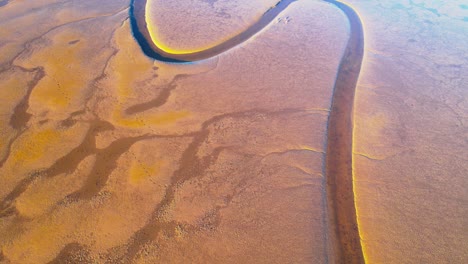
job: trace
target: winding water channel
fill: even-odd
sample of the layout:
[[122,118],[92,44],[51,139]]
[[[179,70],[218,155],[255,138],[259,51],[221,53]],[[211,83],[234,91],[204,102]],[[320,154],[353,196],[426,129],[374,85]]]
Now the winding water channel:
[[[360,238],[354,197],[352,160],[353,134],[353,108],[355,91],[360,72],[363,55],[364,40],[362,24],[358,15],[352,8],[344,3],[332,0],[323,0],[342,10],[350,22],[350,36],[343,56],[341,60],[335,82],[331,108],[328,125],[326,164],[327,199],[330,245],[331,263],[365,263]],[[267,10],[261,18],[242,32],[220,44],[204,50],[191,53],[175,54],[165,51],[152,41],[148,28],[145,15],[148,0],[132,0],[130,11],[131,24],[134,36],[146,55],[157,60],[168,62],[186,62],[202,60],[218,55],[246,41],[265,27],[272,21],[295,0],[282,0],[274,7]]]

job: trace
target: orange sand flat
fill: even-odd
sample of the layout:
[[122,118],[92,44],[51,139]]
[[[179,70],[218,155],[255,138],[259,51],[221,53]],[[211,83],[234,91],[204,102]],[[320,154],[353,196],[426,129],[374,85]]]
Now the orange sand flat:
[[468,70],[467,47],[468,35],[467,10],[462,8],[465,1],[414,1],[411,5],[403,1],[353,1],[348,1],[361,15],[366,37],[366,46],[362,71],[356,91],[355,109],[354,170],[358,217],[364,251],[368,263],[468,263],[468,258],[468,161]]
[[[172,64],[155,61],[145,56],[132,36],[127,2],[103,1],[83,1],[78,3],[52,3],[61,11],[54,15],[46,3],[18,17],[10,15],[7,24],[19,20],[26,30],[39,24],[35,38],[17,39],[14,32],[6,31],[1,34],[13,44],[7,49],[16,54],[5,55],[1,81],[20,88],[3,111],[6,120],[15,120],[15,127],[5,126],[10,136],[5,137],[4,161],[0,169],[0,244],[2,261],[8,263],[186,263],[323,263],[329,258],[324,169],[327,127],[335,76],[348,39],[347,18],[335,7],[324,2],[295,2],[254,38],[214,58],[191,64]],[[26,3],[14,1],[0,9],[4,13],[26,9]],[[29,82],[11,83],[15,73]],[[40,18],[54,24],[42,30]],[[244,14],[252,19],[263,11]],[[95,9],[103,12],[93,11],[93,17],[82,10]]]
[[[364,55],[357,85],[353,85],[359,57],[352,48],[356,26],[338,6],[324,1],[297,0],[292,2],[264,27],[244,41],[194,62],[168,63],[147,57],[132,33],[131,0],[40,0],[30,1],[0,1],[0,263],[338,263],[382,263],[468,263],[468,176],[468,57],[468,13],[464,1],[369,1],[347,0],[339,1],[357,11],[364,33]],[[146,0],[143,20],[150,40],[168,54],[182,55],[211,49],[248,29],[279,1],[215,0]],[[342,87],[354,88],[340,93]]]

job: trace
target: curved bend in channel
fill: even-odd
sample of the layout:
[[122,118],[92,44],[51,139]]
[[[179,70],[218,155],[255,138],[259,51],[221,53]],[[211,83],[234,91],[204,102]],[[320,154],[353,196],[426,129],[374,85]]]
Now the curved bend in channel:
[[[364,42],[362,25],[359,16],[351,7],[341,2],[330,0],[323,0],[336,6],[344,12],[350,22],[350,36],[342,59],[340,63],[335,83],[328,126],[326,165],[327,200],[330,244],[331,263],[365,263],[358,227],[353,185],[352,156],[353,121],[352,121],[354,97],[356,86],[362,63]],[[205,59],[218,55],[246,41],[270,23],[281,12],[296,0],[280,0],[276,6],[267,10],[261,18],[241,33],[216,46],[197,52],[181,54],[173,54],[165,51],[152,41],[148,29],[145,16],[147,0],[132,0],[130,11],[131,24],[134,36],[146,55],[157,60],[169,62],[187,62]]]
[[216,56],[244,42],[264,28],[272,21],[276,18],[278,14],[288,7],[291,3],[297,0],[284,0],[280,1],[273,7],[267,10],[261,17],[261,18],[251,25],[244,31],[236,35],[217,45],[207,49],[195,52],[179,54],[170,53],[160,48],[152,39],[149,32],[146,19],[146,8],[148,0],[132,0],[131,4],[130,13],[131,24],[134,36],[140,45],[145,54],[150,57],[161,61],[172,62],[186,62],[202,60]]
[[0,0],[0,7],[5,6],[9,3],[10,0]]

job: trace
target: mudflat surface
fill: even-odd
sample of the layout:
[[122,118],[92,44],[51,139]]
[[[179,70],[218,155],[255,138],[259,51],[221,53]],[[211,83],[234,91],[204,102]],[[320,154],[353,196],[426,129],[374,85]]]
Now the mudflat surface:
[[467,243],[468,229],[468,140],[468,49],[465,44],[468,40],[468,11],[465,1],[347,1],[360,13],[363,22],[366,39],[363,66],[356,91],[355,109],[354,170],[357,211],[364,252],[369,263],[468,263]]
[[326,263],[329,256],[324,168],[328,119],[336,74],[349,36],[347,18],[333,5],[320,2],[299,1],[292,4],[274,21],[252,39],[216,57],[195,63],[173,64],[155,61],[145,56],[132,36],[127,1],[37,2],[33,8],[20,1],[13,1],[0,9],[2,42],[0,86],[5,87],[2,108],[2,150],[0,174],[0,233],[1,261],[5,263],[264,263]]
[[[468,211],[468,88],[468,7],[464,1],[435,1],[413,0],[366,1],[348,0],[340,2],[356,11],[359,19],[354,19],[328,1],[286,1],[289,5],[257,32],[237,44],[196,62],[166,63],[146,56],[132,32],[131,1],[0,0],[0,263],[339,263],[343,256],[362,246],[363,254],[348,262],[359,263],[362,255],[367,263],[467,263]],[[171,1],[147,0],[143,19],[148,39],[173,54],[207,50],[246,30],[278,1]],[[355,46],[357,20],[364,31],[362,67]],[[354,93],[341,93],[343,87],[353,87],[357,77]]]

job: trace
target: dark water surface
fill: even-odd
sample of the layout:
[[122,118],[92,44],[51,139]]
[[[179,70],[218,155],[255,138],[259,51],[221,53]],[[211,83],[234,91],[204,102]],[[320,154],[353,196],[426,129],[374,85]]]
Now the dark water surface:
[[[141,30],[139,29],[137,21],[137,15],[135,11],[135,2],[139,0],[131,0],[129,12],[130,21],[133,34],[134,37],[137,41],[145,55],[152,58],[160,61],[169,62],[186,62],[182,60],[173,59],[162,55],[155,51],[152,47],[150,43],[151,39],[147,39],[143,34]],[[145,1],[144,5],[146,5],[146,0]]]
[[0,0],[0,7],[4,6],[8,4],[9,0]]

